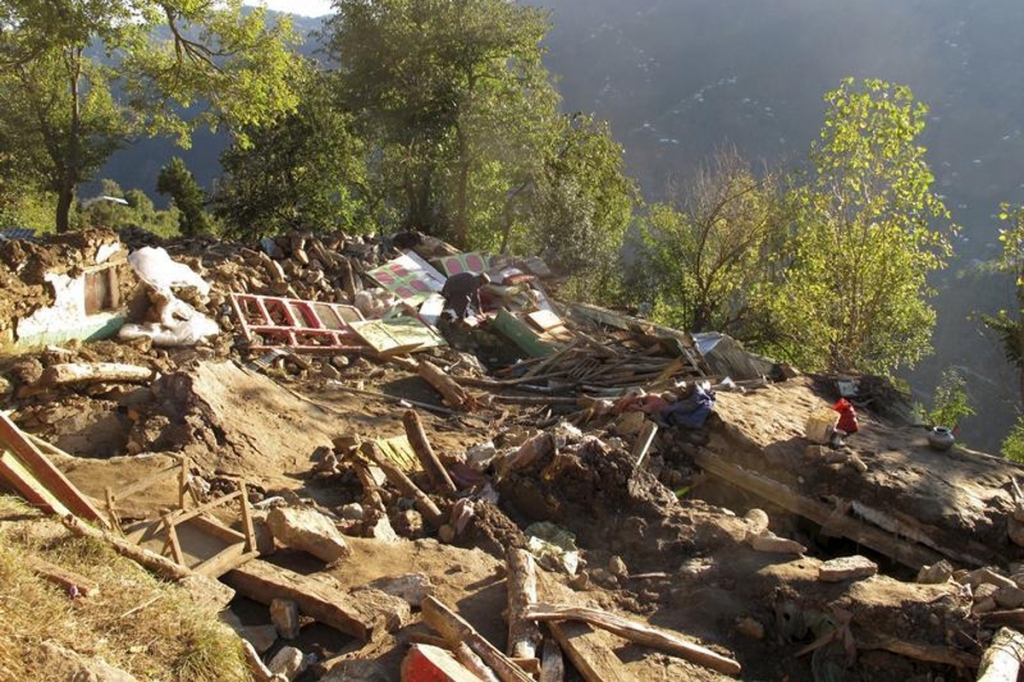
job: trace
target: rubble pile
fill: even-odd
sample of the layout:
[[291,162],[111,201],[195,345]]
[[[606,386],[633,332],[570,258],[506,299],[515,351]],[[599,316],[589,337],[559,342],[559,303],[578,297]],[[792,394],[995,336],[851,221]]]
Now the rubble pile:
[[[9,354],[0,359],[0,385],[13,425],[0,433],[6,457],[25,458],[24,468],[0,472],[9,487],[56,510],[49,461],[84,495],[95,501],[97,528],[68,519],[69,532],[96,537],[173,581],[201,578],[232,605],[224,619],[243,638],[254,679],[550,680],[693,679],[887,680],[961,678],[987,665],[1024,625],[1023,502],[1013,464],[959,447],[942,453],[929,449],[924,430],[895,420],[894,393],[868,377],[816,382],[718,339],[706,344],[684,332],[594,306],[557,304],[543,263],[461,253],[421,234],[388,238],[298,233],[242,245],[207,237],[162,243],[142,233],[126,231],[117,239],[97,233],[69,241],[0,243]],[[145,333],[96,341],[97,325],[50,326],[29,348],[16,333],[19,321],[53,305],[49,276],[93,269],[105,243],[104,277],[83,280],[104,291],[102,312]],[[445,318],[441,273],[489,271],[479,310],[463,321]],[[809,416],[828,410],[840,389],[860,411],[860,431],[815,442],[807,427]],[[215,322],[217,333],[183,336],[177,327],[203,316]],[[156,276],[138,262],[159,246],[171,258]]]

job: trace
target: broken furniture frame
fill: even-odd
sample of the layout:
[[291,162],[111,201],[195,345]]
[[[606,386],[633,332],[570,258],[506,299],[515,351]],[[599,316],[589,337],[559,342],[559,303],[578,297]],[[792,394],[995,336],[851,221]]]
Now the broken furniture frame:
[[357,308],[349,305],[251,294],[230,293],[230,298],[251,350],[264,351],[283,346],[295,351],[336,353],[353,347],[362,348],[361,342],[349,324],[363,319]]
[[[188,457],[180,457],[177,463],[115,491],[109,487],[105,490],[107,510],[111,523],[128,539],[139,545],[162,541],[159,553],[196,572],[215,578],[257,556],[258,552],[245,482],[239,482],[240,489],[206,503],[200,502],[188,482],[190,461]],[[116,512],[117,503],[173,478],[177,478],[179,507],[164,514],[159,518],[145,520],[124,528]],[[211,512],[216,508],[225,506],[237,499],[242,532],[229,528],[214,517]],[[206,545],[215,544],[216,550],[204,557],[198,550],[200,545]],[[182,531],[187,525],[190,531],[189,537],[200,539],[184,540]],[[196,506],[188,509],[188,497]]]

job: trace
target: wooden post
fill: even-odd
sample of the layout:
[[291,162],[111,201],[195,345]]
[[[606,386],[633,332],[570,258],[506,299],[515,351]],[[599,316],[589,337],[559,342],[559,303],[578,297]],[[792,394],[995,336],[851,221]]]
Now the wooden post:
[[432,500],[416,486],[414,482],[391,461],[382,455],[378,446],[372,441],[362,443],[361,452],[383,470],[389,481],[401,490],[403,494],[413,499],[416,507],[432,527],[439,528],[445,520],[440,510]]
[[428,596],[421,604],[423,618],[425,623],[440,634],[453,649],[457,649],[460,643],[464,643],[488,665],[492,668],[502,682],[534,682],[532,677],[483,637],[464,620],[438,600]]
[[452,495],[458,491],[447,471],[435,453],[428,439],[418,414],[412,410],[407,410],[403,415],[402,419],[406,434],[412,448],[422,463],[423,467],[435,488],[447,495]]
[[654,438],[658,431],[658,425],[651,420],[645,419],[644,424],[636,441],[632,454],[635,467],[640,467],[649,450]]
[[506,554],[507,572],[506,584],[508,605],[507,612],[508,626],[509,630],[507,652],[511,658],[537,658],[537,651],[542,639],[541,632],[535,621],[524,617],[524,612],[529,606],[537,601],[537,586],[536,567],[532,555],[525,549],[509,548]]
[[163,520],[167,534],[167,544],[170,547],[174,561],[182,566],[186,565],[174,523],[168,515],[164,515]]
[[1007,627],[1003,627],[996,634],[982,656],[978,674],[977,682],[1016,682],[1024,655],[1024,635]]
[[240,514],[242,522],[242,531],[246,538],[245,552],[254,552],[258,551],[257,543],[255,533],[247,492],[247,487],[244,481],[240,481]]
[[419,363],[417,371],[420,377],[427,381],[439,392],[450,407],[458,409],[465,409],[472,404],[472,397],[460,386],[438,367],[425,360]]
[[543,604],[538,604],[529,608],[524,615],[535,620],[554,621],[576,620],[598,627],[633,642],[665,651],[725,674],[738,674],[741,670],[740,664],[733,659],[721,655],[702,646],[689,642],[674,634],[612,613],[588,608],[554,606]]
[[79,383],[124,382],[145,383],[150,381],[156,376],[156,372],[147,367],[117,363],[66,363],[50,366],[45,370],[36,385],[48,387]]

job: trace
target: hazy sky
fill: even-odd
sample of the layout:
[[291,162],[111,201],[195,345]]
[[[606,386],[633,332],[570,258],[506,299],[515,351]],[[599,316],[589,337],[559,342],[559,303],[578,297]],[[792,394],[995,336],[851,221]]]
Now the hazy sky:
[[309,16],[320,16],[329,13],[331,8],[331,4],[330,0],[245,0],[245,4],[254,5],[264,5],[270,9],[302,15]]

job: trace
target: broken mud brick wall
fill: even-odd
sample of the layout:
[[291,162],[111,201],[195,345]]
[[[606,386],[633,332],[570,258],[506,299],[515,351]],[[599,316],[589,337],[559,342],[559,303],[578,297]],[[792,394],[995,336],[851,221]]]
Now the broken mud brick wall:
[[92,230],[49,238],[45,244],[22,240],[0,242],[0,350],[19,349],[64,342],[70,339],[91,340],[111,337],[125,321],[126,302],[138,283],[126,261],[127,252],[114,232]]

